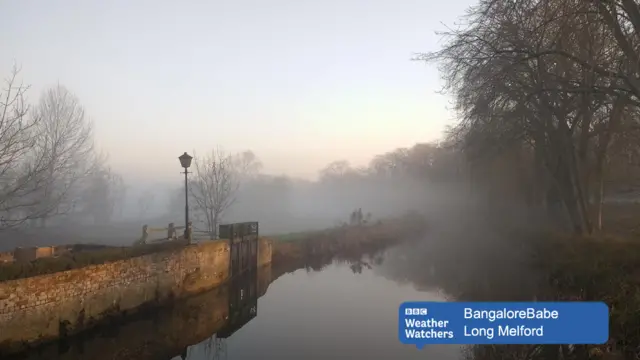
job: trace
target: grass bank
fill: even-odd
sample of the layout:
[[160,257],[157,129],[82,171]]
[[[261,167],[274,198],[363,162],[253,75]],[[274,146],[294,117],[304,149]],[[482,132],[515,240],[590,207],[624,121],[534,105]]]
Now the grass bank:
[[609,209],[602,234],[595,236],[576,236],[562,233],[488,229],[474,230],[474,225],[464,227],[435,241],[427,251],[421,251],[417,262],[432,264],[436,270],[434,276],[426,276],[420,281],[428,281],[439,286],[457,300],[466,301],[603,301],[610,306],[610,341],[605,345],[574,346],[533,345],[527,346],[474,346],[469,353],[474,360],[503,359],[612,359],[622,358],[637,359],[640,353],[640,235],[638,231],[640,205],[625,205]]
[[606,346],[588,346],[584,354],[590,358],[601,358],[613,353],[620,354],[628,358],[637,358],[640,348],[640,241],[632,237],[607,236],[585,237],[551,235],[544,241],[540,241],[535,248],[536,260],[534,264],[535,268],[545,275],[540,286],[543,299],[551,300],[605,301],[610,307],[610,341]]
[[[269,237],[274,240],[273,263],[283,263],[287,266],[323,262],[336,256],[356,256],[394,244],[407,237],[422,232],[424,225],[423,218],[416,214],[407,214],[399,218],[387,219],[374,224],[343,226],[319,231],[303,232]],[[63,254],[58,256],[41,258],[28,262],[0,263],[0,282],[48,274],[117,261],[164,251],[169,251],[186,246],[184,240],[158,243],[134,246],[107,246],[91,244],[78,244],[69,246]]]
[[410,213],[398,218],[388,219],[371,224],[361,225],[347,225],[319,231],[304,232],[270,237],[274,240],[273,244],[272,263],[273,273],[278,276],[304,268],[319,270],[336,260],[355,261],[359,260],[362,256],[374,254],[391,246],[419,238],[426,230],[426,224],[424,218],[417,214]]
[[[501,359],[527,360],[532,359],[637,359],[640,347],[640,242],[607,236],[591,237],[582,237],[553,234],[537,234],[532,236],[530,271],[536,280],[528,282],[535,287],[526,290],[538,301],[603,301],[610,306],[610,341],[604,345],[577,345],[573,347],[553,345],[526,345],[476,346],[471,349],[471,357],[476,360]],[[505,293],[504,289],[509,284],[494,280],[482,291],[466,291],[464,300],[488,299],[495,300],[522,300],[493,296]]]

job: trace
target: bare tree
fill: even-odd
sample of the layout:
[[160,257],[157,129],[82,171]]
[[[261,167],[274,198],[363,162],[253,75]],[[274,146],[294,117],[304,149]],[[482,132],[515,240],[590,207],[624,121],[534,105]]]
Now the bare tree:
[[68,213],[72,208],[72,192],[78,189],[79,182],[87,178],[94,171],[102,171],[99,167],[99,163],[94,151],[93,132],[93,124],[86,118],[84,109],[80,104],[78,98],[63,86],[58,85],[45,91],[31,115],[36,123],[36,141],[34,150],[37,157],[44,159],[47,164],[46,175],[47,182],[38,189],[37,196],[41,199],[33,211],[40,214],[41,225],[45,225],[46,219],[52,216]]
[[112,213],[118,217],[122,217],[124,208],[126,201],[127,191],[127,187],[121,175],[113,172],[111,168],[107,168],[107,178],[109,186],[109,192],[108,203]]
[[340,179],[349,173],[353,171],[353,170],[349,162],[345,160],[337,160],[339,161],[334,161],[329,164],[324,168],[319,171],[320,181],[330,181]]
[[74,202],[74,206],[85,215],[91,217],[94,223],[99,224],[106,224],[110,222],[115,214],[120,212],[123,206],[126,194],[126,187],[121,176],[104,164],[99,170],[92,173],[84,184],[82,195],[78,201]]
[[48,206],[41,206],[42,202],[41,194],[43,188],[50,187],[51,181],[47,175],[53,164],[51,155],[39,151],[42,118],[35,116],[28,116],[29,108],[25,100],[25,94],[28,87],[18,83],[17,78],[19,71],[15,66],[11,75],[5,81],[5,85],[0,96],[0,211],[2,217],[0,228],[19,226],[28,220],[38,218],[50,211]]
[[194,156],[195,170],[190,183],[189,189],[191,197],[195,203],[195,207],[204,215],[208,233],[213,239],[217,238],[217,226],[227,210],[233,205],[236,200],[236,195],[239,188],[244,168],[239,166],[243,162],[238,162],[235,156],[227,154],[219,148],[211,151],[209,155],[201,157]]
[[247,150],[233,156],[234,167],[243,180],[250,180],[254,178],[258,175],[262,168],[262,163],[252,151]]
[[[463,135],[461,144],[476,173],[487,168],[486,164],[508,153],[536,158],[530,164],[537,164],[534,176],[552,181],[527,181],[531,184],[544,183],[547,187],[544,192],[553,194],[563,204],[573,229],[579,233],[593,231],[593,219],[589,212],[589,203],[595,188],[591,184],[594,178],[602,177],[602,165],[612,133],[617,131],[617,119],[627,103],[633,102],[628,81],[603,69],[619,66],[622,52],[612,47],[614,35],[605,25],[593,2],[546,0],[531,2],[517,2],[502,0],[482,0],[468,14],[466,27],[444,34],[450,40],[442,51],[426,55],[424,59],[441,61],[443,73],[447,82],[446,88],[454,94],[461,119],[457,132]],[[525,162],[514,158],[516,164]]]

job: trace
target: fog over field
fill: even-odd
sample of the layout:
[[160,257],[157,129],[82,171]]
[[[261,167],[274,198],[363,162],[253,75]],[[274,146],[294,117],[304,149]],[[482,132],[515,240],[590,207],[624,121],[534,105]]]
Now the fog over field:
[[[423,175],[408,175],[402,168],[404,149],[376,163],[376,157],[418,144],[438,142],[454,114],[447,107],[450,97],[435,92],[441,85],[436,67],[410,61],[416,51],[436,51],[439,39],[432,32],[455,20],[468,2],[451,3],[434,15],[427,4],[380,1],[330,2],[325,4],[280,2],[269,5],[249,2],[220,4],[190,1],[179,4],[168,1],[112,2],[63,0],[53,4],[28,0],[0,5],[0,74],[5,81],[0,88],[0,180],[1,248],[74,242],[130,243],[138,237],[143,223],[153,227],[184,224],[184,188],[178,156],[186,152],[195,157],[190,172],[191,219],[198,230],[214,232],[216,223],[259,220],[264,235],[326,228],[348,220],[354,208],[370,214],[372,220],[437,203],[445,196],[425,184]],[[227,195],[214,201],[212,182]],[[379,27],[388,21],[396,25]]]
[[[314,256],[330,262],[336,252],[392,244],[375,270],[386,277],[425,289],[437,289],[458,300],[606,300],[611,310],[610,341],[604,346],[549,346],[475,347],[476,360],[511,358],[585,359],[620,351],[628,358],[638,358],[640,314],[638,196],[640,188],[640,5],[637,0],[525,1],[502,0],[406,1],[382,0],[273,1],[65,0],[0,1],[0,103],[0,252],[23,246],[87,243],[130,245],[141,237],[144,225],[154,228],[185,225],[185,202],[197,237],[217,239],[219,224],[258,220],[261,234],[275,236],[304,232],[304,242],[278,242],[282,257],[307,270]],[[417,224],[428,231],[413,240],[392,236]],[[337,281],[328,281],[331,300],[344,292]],[[334,276],[363,284],[345,269]],[[291,302],[304,306],[297,287],[292,288]],[[338,318],[330,307],[317,318]],[[383,222],[411,211],[414,216]],[[312,230],[334,229],[319,236]],[[161,228],[150,239],[165,236]]]
[[[585,235],[602,229],[605,199],[620,201],[634,197],[638,182],[638,77],[623,71],[612,80],[607,68],[626,68],[636,63],[621,37],[611,35],[611,23],[601,22],[599,31],[583,30],[584,23],[566,25],[566,37],[587,33],[592,37],[576,40],[575,57],[560,57],[572,71],[546,67],[532,80],[526,49],[554,48],[557,41],[523,13],[553,11],[560,5],[547,1],[535,9],[491,7],[494,1],[453,1],[433,11],[428,2],[355,1],[316,4],[276,2],[267,12],[262,4],[210,3],[64,1],[46,4],[29,0],[3,4],[0,13],[2,99],[0,111],[0,247],[81,242],[129,244],[139,236],[143,223],[153,227],[184,224],[184,181],[178,157],[186,152],[194,156],[189,172],[190,217],[196,229],[215,237],[218,224],[241,221],[260,221],[261,233],[269,235],[320,229],[348,222],[352,210],[361,209],[368,222],[412,210],[424,213],[433,233],[454,231],[485,235],[496,228],[559,228]],[[619,55],[575,62],[591,45],[599,55],[620,51]],[[599,63],[588,79],[584,71],[585,63]],[[630,29],[625,35],[629,43],[636,43],[638,34]],[[520,53],[508,54],[499,47],[522,49]],[[573,88],[592,89],[584,98]],[[469,43],[464,40],[477,35],[485,38]],[[466,8],[471,16],[460,19]]]

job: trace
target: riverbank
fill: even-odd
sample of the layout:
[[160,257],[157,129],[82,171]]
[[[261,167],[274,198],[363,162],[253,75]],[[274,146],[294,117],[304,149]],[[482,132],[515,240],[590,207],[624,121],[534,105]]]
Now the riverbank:
[[587,346],[584,352],[593,355],[589,358],[599,358],[603,354],[617,353],[636,358],[640,347],[640,241],[632,237],[606,236],[573,236],[549,235],[546,241],[540,241],[535,249],[538,257],[534,265],[548,278],[541,285],[543,299],[549,300],[605,301],[610,307],[610,339],[608,345],[598,346]]
[[[221,335],[231,333],[251,319],[246,313],[247,307],[252,308],[266,292],[272,281],[271,265],[267,264],[252,271],[247,272],[212,290],[177,301],[171,305],[158,308],[149,308],[126,317],[119,317],[71,337],[17,354],[3,356],[2,360],[74,360],[83,359],[100,360],[131,359],[142,360],[171,359],[187,352],[187,348],[207,340],[215,341]],[[238,295],[242,292],[250,295],[243,298]]]
[[[0,354],[14,353],[76,335],[117,318],[129,317],[138,312],[160,308],[177,300],[187,298],[220,286],[237,274],[232,272],[232,253],[228,240],[216,240],[189,244],[178,241],[163,244],[124,248],[107,248],[88,252],[71,253],[63,256],[38,259],[25,264],[15,263],[0,267],[4,270],[23,266],[34,271],[42,271],[33,276],[28,276],[0,282]],[[257,250],[257,266],[271,263],[271,241],[259,238]],[[44,265],[68,265],[69,267],[54,266],[40,267]],[[33,272],[21,273],[29,275]]]
[[604,301],[610,306],[610,342],[605,345],[576,346],[571,352],[567,346],[474,346],[470,355],[474,360],[497,359],[530,359],[534,358],[555,359],[604,359],[613,356],[635,357],[640,347],[640,238],[636,231],[638,223],[635,217],[640,208],[636,207],[623,209],[614,209],[605,220],[605,232],[596,236],[577,236],[554,232],[503,228],[474,223],[461,223],[457,229],[430,233],[430,237],[435,237],[428,246],[418,251],[413,248],[413,258],[409,260],[406,271],[414,271],[417,265],[426,263],[432,266],[432,271],[422,270],[422,277],[414,281],[436,284],[454,299],[464,301]]
[[289,272],[304,268],[309,268],[318,271],[335,260],[352,261],[358,262],[363,256],[372,255],[389,247],[403,243],[410,242],[420,239],[427,229],[425,219],[419,214],[410,213],[401,217],[377,222],[372,224],[343,226],[320,231],[316,231],[305,233],[296,233],[294,237],[289,235],[273,238],[272,262],[274,279]]
[[[224,283],[229,265],[228,247],[223,240],[194,245],[170,244],[154,251],[145,247],[101,249],[93,252],[71,254],[63,258],[39,259],[28,264],[7,265],[1,268],[16,270],[5,272],[4,279],[13,279],[0,282],[0,309],[5,317],[0,327],[6,329],[0,345],[0,352],[13,353],[77,335],[103,323],[110,323],[139,312],[145,313],[172,303],[180,298],[187,298]],[[371,253],[413,237],[419,237],[425,229],[424,219],[413,213],[397,219],[390,219],[372,224],[344,226],[312,233],[295,241],[272,241],[261,237],[260,242],[268,245],[268,250],[261,244],[259,253],[268,253],[268,262],[273,264],[276,276],[305,267],[321,268],[335,259],[359,258],[364,254]],[[183,256],[185,252],[197,252],[196,256]],[[45,314],[57,314],[52,317]]]

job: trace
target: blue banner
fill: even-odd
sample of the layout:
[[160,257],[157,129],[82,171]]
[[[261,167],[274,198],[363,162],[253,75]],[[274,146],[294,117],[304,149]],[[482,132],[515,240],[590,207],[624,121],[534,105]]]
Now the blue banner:
[[608,342],[609,332],[609,307],[603,302],[404,302],[399,309],[399,340],[405,344],[413,344],[419,347],[432,344],[602,344]]

